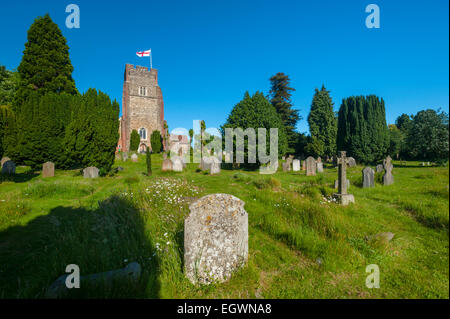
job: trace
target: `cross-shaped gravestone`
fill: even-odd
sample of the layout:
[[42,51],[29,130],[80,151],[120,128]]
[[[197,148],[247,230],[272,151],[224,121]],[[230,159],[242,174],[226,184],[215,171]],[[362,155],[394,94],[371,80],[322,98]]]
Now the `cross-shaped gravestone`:
[[346,156],[346,151],[341,151],[340,154],[340,158],[339,156],[337,160],[338,168],[338,193],[336,194],[335,195],[339,201],[342,205],[347,205],[351,202],[355,203],[354,202],[354,197],[352,194],[348,194],[347,191],[346,165],[348,164],[348,159]]

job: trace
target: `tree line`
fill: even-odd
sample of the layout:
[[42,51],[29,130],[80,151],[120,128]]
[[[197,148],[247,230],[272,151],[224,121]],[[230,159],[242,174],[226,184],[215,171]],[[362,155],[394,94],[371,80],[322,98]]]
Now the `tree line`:
[[90,89],[83,94],[79,94],[72,76],[73,68],[69,55],[69,48],[59,28],[48,15],[36,19],[29,29],[23,57],[16,72],[11,72],[0,66],[0,155],[9,157],[19,165],[27,165],[34,169],[40,168],[45,161],[53,161],[58,168],[69,168],[95,166],[102,172],[109,171],[114,162],[114,155],[119,137],[119,118],[120,106],[116,101],[111,101],[109,96],[95,89]]

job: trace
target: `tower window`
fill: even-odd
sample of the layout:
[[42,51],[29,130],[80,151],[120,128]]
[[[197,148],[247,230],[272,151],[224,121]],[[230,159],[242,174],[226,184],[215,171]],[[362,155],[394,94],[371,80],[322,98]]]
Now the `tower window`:
[[140,138],[144,140],[146,139],[146,129],[144,128],[140,128],[139,131]]
[[139,87],[139,95],[142,96],[146,96],[146,87]]

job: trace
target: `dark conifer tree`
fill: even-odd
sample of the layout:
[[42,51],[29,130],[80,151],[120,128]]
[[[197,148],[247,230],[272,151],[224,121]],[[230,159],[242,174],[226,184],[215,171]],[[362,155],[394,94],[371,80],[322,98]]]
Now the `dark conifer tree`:
[[290,81],[289,76],[282,73],[278,73],[270,78],[271,86],[269,93],[270,102],[274,106],[282,121],[285,128],[288,144],[286,152],[293,153],[298,143],[298,134],[296,134],[296,124],[301,118],[298,110],[294,109],[291,98],[291,92],[296,90],[290,86]]

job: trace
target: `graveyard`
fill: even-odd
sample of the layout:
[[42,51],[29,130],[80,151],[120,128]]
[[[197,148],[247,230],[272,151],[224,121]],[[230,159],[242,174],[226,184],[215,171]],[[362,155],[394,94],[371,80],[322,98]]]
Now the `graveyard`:
[[[283,172],[285,161],[280,160],[278,172],[271,175],[260,175],[257,170],[231,169],[223,165],[219,173],[213,174],[200,170],[198,163],[189,163],[179,171],[162,171],[163,154],[152,154],[152,176],[146,174],[146,156],[139,155],[137,161],[116,159],[111,173],[103,177],[84,178],[81,170],[55,170],[54,175],[48,172],[50,164],[46,165],[45,174],[25,166],[18,166],[14,175],[3,177],[0,190],[0,298],[45,298],[52,283],[64,273],[68,264],[79,265],[82,277],[140,264],[137,281],[91,287],[83,285],[65,297],[102,298],[380,298],[448,298],[449,259],[448,246],[449,205],[448,168],[408,161],[392,161],[393,183],[383,184],[383,173],[375,166],[346,165],[345,177],[350,183],[341,187],[354,196],[354,202],[344,206],[335,198],[339,167],[323,160],[320,166],[323,171],[307,176],[307,170],[300,169],[303,163],[296,162]],[[210,194],[229,194],[242,201],[248,218],[248,258],[227,280],[205,283],[191,283],[184,268],[186,238],[184,233],[185,221],[190,214],[189,205]],[[366,265],[377,264],[380,268],[380,289],[366,288]]]

